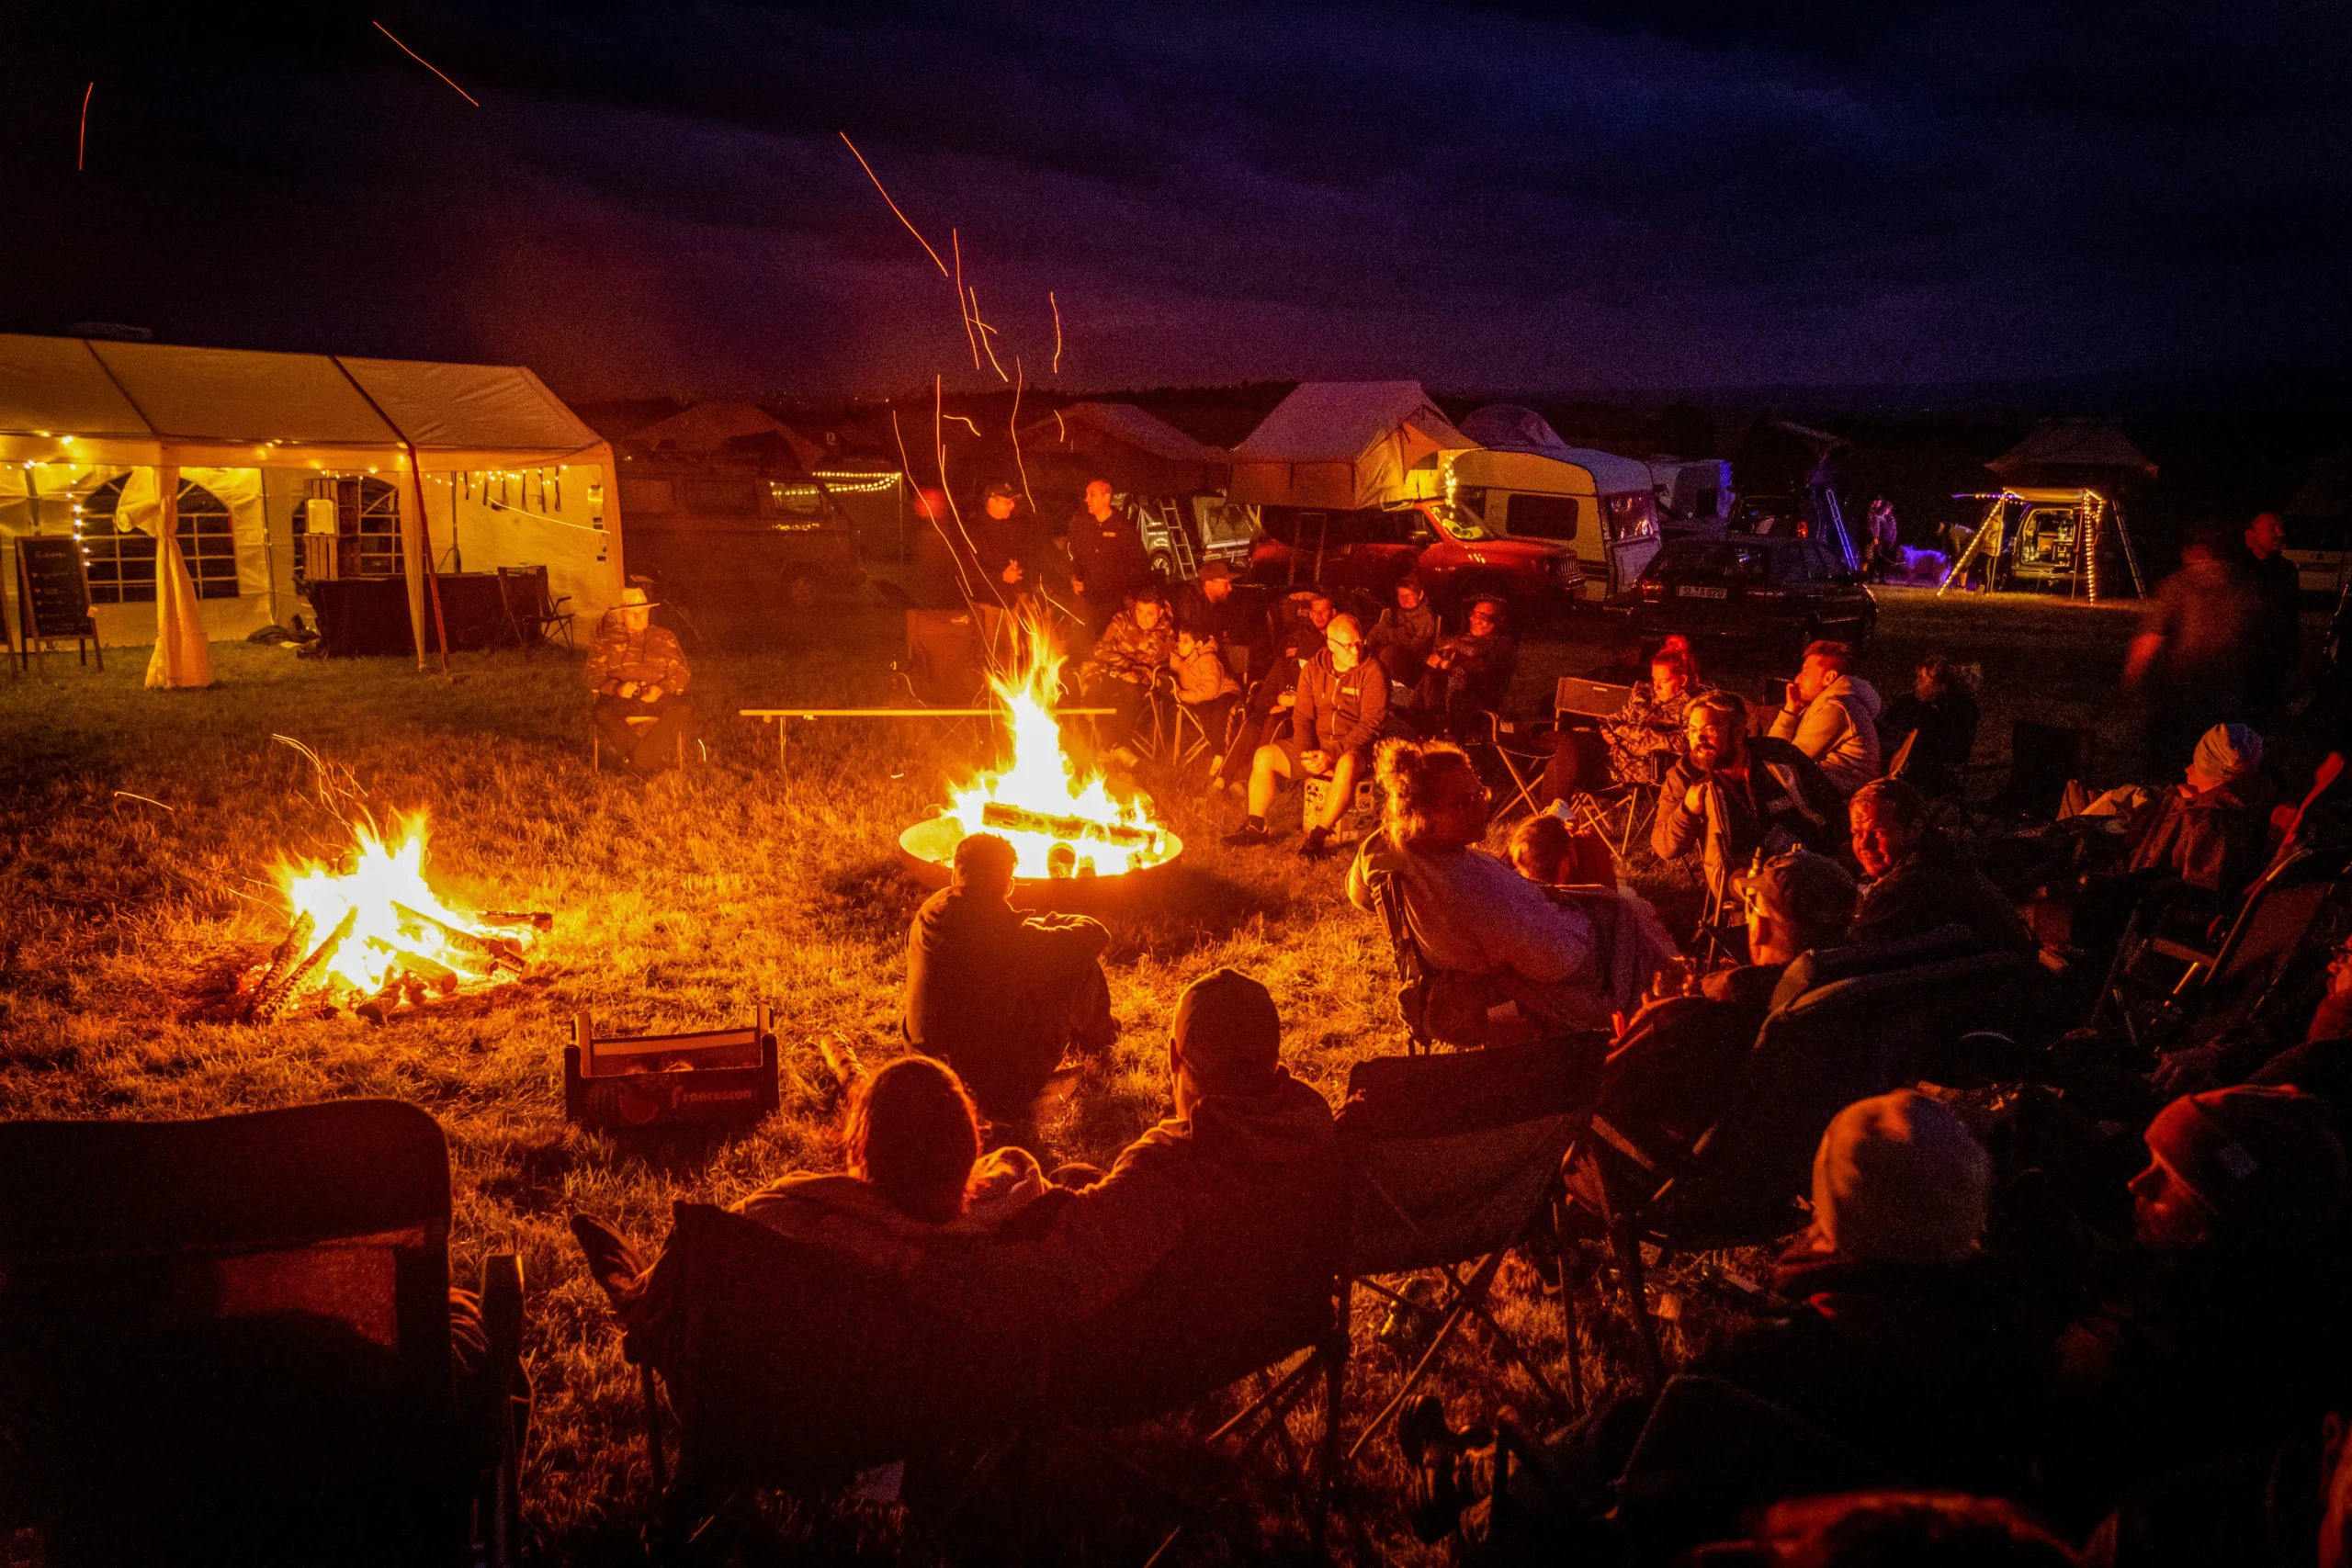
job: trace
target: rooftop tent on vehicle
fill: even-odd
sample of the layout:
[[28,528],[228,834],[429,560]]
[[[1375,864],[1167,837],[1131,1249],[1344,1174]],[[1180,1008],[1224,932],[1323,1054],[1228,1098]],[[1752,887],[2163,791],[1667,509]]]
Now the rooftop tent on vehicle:
[[1433,468],[1439,454],[1476,445],[1445,417],[1418,381],[1302,383],[1232,451],[1231,500],[1246,504],[1353,510],[1377,508],[1407,500],[1412,492],[1408,475],[1420,468]]
[[[164,345],[150,344],[0,333],[0,536],[74,535],[85,501],[106,512],[107,534],[85,539],[85,555],[153,546],[144,529],[161,514],[164,473],[176,470],[181,483],[171,500],[188,498],[209,518],[226,514],[236,573],[201,583],[185,618],[160,628],[153,577],[92,610],[102,641],[114,644],[241,637],[295,613],[293,514],[333,475],[395,492],[389,510],[413,548],[400,551],[418,649],[425,649],[424,566],[460,541],[468,568],[547,565],[552,590],[590,622],[618,600],[623,575],[612,447],[526,368]],[[0,573],[13,622],[16,570]],[[412,453],[422,485],[409,479]]]
[[2044,420],[2014,447],[1984,465],[2010,486],[2112,491],[2136,478],[2155,479],[2159,468],[2123,434],[2120,418],[2068,418]]
[[1141,495],[1183,495],[1227,486],[1232,457],[1224,449],[1201,442],[1146,410],[1131,403],[1090,401],[1073,404],[1037,419],[1019,430],[1017,439],[1035,490],[1078,491],[1095,479],[1106,479],[1120,493]]

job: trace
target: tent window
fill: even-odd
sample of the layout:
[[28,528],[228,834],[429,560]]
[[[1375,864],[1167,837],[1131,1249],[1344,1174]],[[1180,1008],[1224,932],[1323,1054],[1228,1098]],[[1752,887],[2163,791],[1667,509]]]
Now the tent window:
[[[79,524],[92,604],[153,604],[156,597],[156,540],[135,525],[120,523],[117,515],[125,479],[119,477],[94,489],[79,504]],[[176,536],[199,598],[234,598],[240,593],[232,514],[224,502],[206,488],[184,479],[179,484]]]

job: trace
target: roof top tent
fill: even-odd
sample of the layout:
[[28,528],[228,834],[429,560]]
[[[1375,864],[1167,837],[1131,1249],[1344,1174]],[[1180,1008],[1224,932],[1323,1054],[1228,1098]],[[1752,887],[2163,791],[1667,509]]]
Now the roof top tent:
[[1204,558],[1247,558],[1253,528],[1250,510],[1227,503],[1232,456],[1224,449],[1198,440],[1136,404],[1091,401],[1073,404],[1038,418],[1017,432],[1017,450],[1040,511],[1050,525],[1079,509],[1087,484],[1102,479],[1135,514],[1155,570],[1172,579],[1193,577]]
[[1460,426],[1473,446],[1443,455],[1435,480],[1445,499],[1494,532],[1508,536],[1547,538],[1573,545],[1584,566],[1587,595],[1601,599],[1632,586],[1659,546],[1652,477],[1646,465],[1612,454],[1568,446],[1533,410],[1499,403],[1476,410]]
[[1318,577],[1330,513],[1396,508],[1433,495],[1441,454],[1475,446],[1437,407],[1418,381],[1302,382],[1234,449],[1230,500],[1243,505],[1295,509],[1301,525],[1294,540],[1300,552],[1313,550]]
[[[0,535],[80,536],[102,641],[174,646],[191,638],[235,638],[289,615],[298,592],[295,521],[333,513],[341,558],[369,575],[404,576],[420,668],[426,649],[427,578],[435,570],[545,565],[551,591],[591,624],[616,601],[622,579],[619,513],[610,495],[612,450],[526,368],[0,334]],[[186,563],[193,603],[172,588],[175,555]],[[179,545],[164,550],[158,528]]]
[[2021,443],[1985,465],[2005,481],[1999,492],[1954,498],[1986,502],[1984,520],[1948,572],[1939,593],[1974,570],[1984,570],[1987,586],[1996,591],[2016,581],[2048,586],[2065,581],[2070,596],[2079,592],[2097,603],[2103,591],[2100,557],[2110,540],[2119,547],[2136,593],[2147,592],[2119,494],[2137,479],[2155,478],[2158,468],[2131,443],[2115,419],[2054,419],[2042,421]]

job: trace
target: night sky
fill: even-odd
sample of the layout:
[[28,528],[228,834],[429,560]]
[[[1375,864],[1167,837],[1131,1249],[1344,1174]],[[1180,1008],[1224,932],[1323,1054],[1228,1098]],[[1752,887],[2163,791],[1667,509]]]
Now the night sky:
[[[1312,6],[1274,0],[1242,7],[492,4],[378,0],[378,7],[10,6],[0,17],[0,325],[51,333],[85,319],[141,324],[163,341],[528,363],[574,399],[669,392],[866,393],[976,376],[952,291],[836,137],[845,130],[943,255],[956,228],[981,311],[1032,381],[1092,388],[1284,377],[1416,377],[1448,390],[1952,383],[2253,364],[2340,367],[2352,344],[2352,8],[2332,0],[2262,5],[1859,4]],[[476,109],[368,25],[374,17],[481,101]],[[92,79],[86,173],[75,173],[77,110]],[[1060,300],[1066,344],[1057,377],[1047,290]]]

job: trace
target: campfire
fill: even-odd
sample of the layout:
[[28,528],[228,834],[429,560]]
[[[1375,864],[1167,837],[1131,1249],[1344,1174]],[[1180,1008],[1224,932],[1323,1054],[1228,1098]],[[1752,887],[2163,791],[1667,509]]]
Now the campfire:
[[1053,705],[1062,661],[1034,631],[1026,640],[1031,654],[1012,679],[992,677],[990,684],[1011,736],[1012,752],[1008,765],[951,791],[951,801],[934,818],[908,829],[899,840],[910,866],[922,880],[943,884],[956,843],[968,833],[989,830],[1005,837],[1017,851],[1017,876],[1031,882],[1116,878],[1166,864],[1182,852],[1181,840],[1153,818],[1150,800],[1140,795],[1114,799],[1101,771],[1081,767],[1065,751]]
[[553,922],[545,913],[469,912],[447,905],[424,879],[426,818],[422,813],[397,820],[389,844],[368,825],[353,825],[355,843],[343,870],[312,861],[281,869],[280,883],[290,915],[289,928],[270,959],[252,972],[244,990],[250,1021],[267,1024],[309,1008],[349,1012],[379,1023],[397,1011],[520,977],[531,942]]

